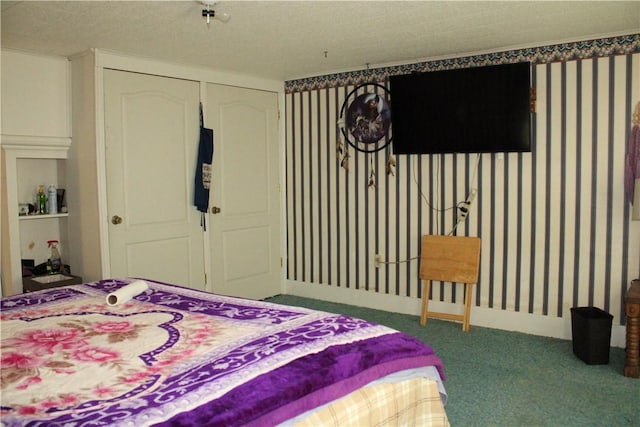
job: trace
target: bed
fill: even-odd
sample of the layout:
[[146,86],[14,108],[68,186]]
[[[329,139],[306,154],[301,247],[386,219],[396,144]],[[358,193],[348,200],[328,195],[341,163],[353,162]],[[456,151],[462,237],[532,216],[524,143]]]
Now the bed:
[[445,377],[442,362],[430,347],[415,338],[386,327],[356,318],[267,302],[227,297],[144,279],[145,289],[112,305],[107,298],[132,287],[134,279],[110,279],[6,297],[1,301],[1,423],[5,426],[93,426],[104,425],[131,426],[160,425],[185,426],[404,425],[449,425],[444,408],[446,393],[442,382]]

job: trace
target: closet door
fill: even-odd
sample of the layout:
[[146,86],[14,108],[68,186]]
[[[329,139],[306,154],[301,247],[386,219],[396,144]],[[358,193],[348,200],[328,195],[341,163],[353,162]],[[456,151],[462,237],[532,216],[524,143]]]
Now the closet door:
[[275,295],[282,292],[280,217],[281,196],[279,186],[278,106],[276,93],[214,84],[207,84],[207,115],[205,125],[214,130],[213,182],[210,198],[211,213],[209,219],[212,277],[211,284],[213,292],[256,299]]
[[200,226],[200,215],[193,205],[193,185],[199,130],[199,86],[197,82],[112,70],[104,70],[105,133],[110,265],[112,277],[144,277],[200,289],[204,289],[204,277],[203,232]]

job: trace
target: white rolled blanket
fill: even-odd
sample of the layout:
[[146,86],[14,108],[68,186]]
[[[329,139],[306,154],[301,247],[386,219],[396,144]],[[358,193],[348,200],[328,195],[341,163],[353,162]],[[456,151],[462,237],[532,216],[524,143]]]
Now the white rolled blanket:
[[135,296],[140,294],[148,289],[148,284],[144,281],[140,280],[136,280],[121,288],[107,295],[106,300],[107,305],[112,306],[123,304],[130,300]]

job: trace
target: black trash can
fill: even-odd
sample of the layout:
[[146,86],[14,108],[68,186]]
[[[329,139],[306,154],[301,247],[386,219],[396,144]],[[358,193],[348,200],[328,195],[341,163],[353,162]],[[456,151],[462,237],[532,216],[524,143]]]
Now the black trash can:
[[611,332],[613,315],[595,307],[575,307],[571,308],[573,353],[587,364],[609,364],[609,359]]

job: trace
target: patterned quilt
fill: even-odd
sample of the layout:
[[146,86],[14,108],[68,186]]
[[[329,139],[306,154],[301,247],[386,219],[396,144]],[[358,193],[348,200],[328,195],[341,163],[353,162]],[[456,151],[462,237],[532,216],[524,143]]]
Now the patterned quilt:
[[148,289],[123,305],[109,306],[105,301],[107,295],[132,281],[125,279],[100,281],[2,298],[1,304],[1,419],[5,426],[41,425],[78,426],[116,425],[128,426],[161,425],[227,426],[238,425],[274,425],[353,391],[380,377],[402,370],[423,366],[435,366],[444,380],[442,363],[430,347],[416,339],[386,327],[346,316],[263,302],[221,296],[147,280]]

